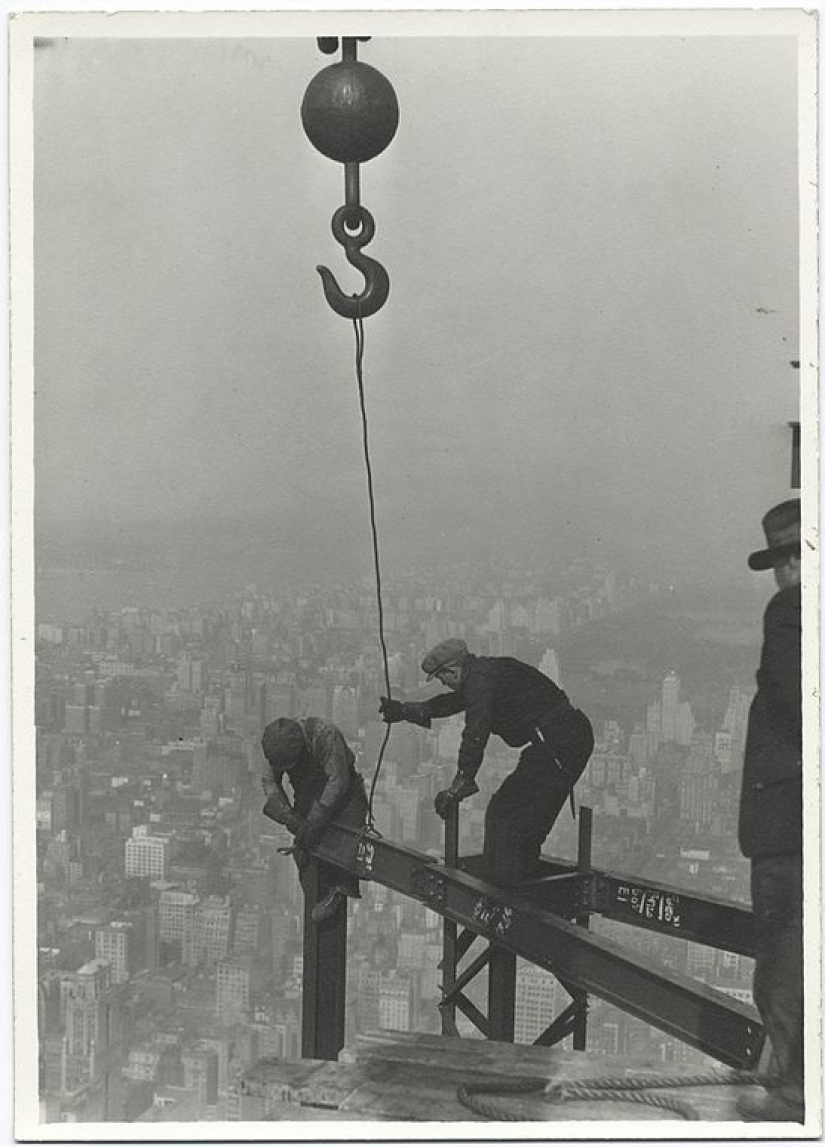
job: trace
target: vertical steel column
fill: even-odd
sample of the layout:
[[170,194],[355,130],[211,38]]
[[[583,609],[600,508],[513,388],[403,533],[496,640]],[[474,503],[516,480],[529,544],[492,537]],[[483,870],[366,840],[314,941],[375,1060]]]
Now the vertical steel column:
[[488,968],[488,1007],[489,1039],[505,1042],[514,1043],[514,1027],[516,984],[516,955],[491,944]]
[[[488,1019],[490,1039],[512,1043],[514,1038],[516,979],[516,955],[491,943],[489,950],[488,977]],[[500,829],[495,833],[492,850],[488,854],[492,859],[493,872],[487,874],[496,884],[517,885],[521,876],[520,841],[517,834],[510,832],[505,836]],[[487,826],[486,831],[493,832],[492,826]],[[485,853],[488,843],[485,838]]]
[[[458,925],[445,917],[443,921],[442,988],[445,995],[451,993],[456,981],[458,957],[457,941],[458,935]],[[459,813],[457,804],[447,811],[445,822],[445,866],[453,868],[458,868]],[[454,1002],[446,1002],[440,1006],[442,1036],[457,1036],[456,1019],[456,1007]]]
[[302,984],[302,1058],[336,1060],[345,1040],[347,913],[346,900],[340,905],[333,916],[319,925],[313,923],[311,914],[313,908],[336,882],[334,872],[325,864],[313,859],[302,874],[301,881],[304,893],[303,967]]
[[[579,873],[587,873],[592,867],[592,808],[583,805],[579,811],[579,824],[577,866]],[[573,1032],[573,1050],[586,1050],[587,1040],[587,1019],[588,997],[586,993],[580,992],[573,997],[580,1006],[580,1011]],[[576,916],[576,923],[587,929],[590,923],[590,912],[583,912]]]

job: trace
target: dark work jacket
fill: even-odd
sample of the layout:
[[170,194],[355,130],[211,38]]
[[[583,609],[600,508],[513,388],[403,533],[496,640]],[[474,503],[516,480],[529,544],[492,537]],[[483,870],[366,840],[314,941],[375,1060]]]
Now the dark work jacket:
[[[311,825],[320,827],[333,818],[341,819],[346,823],[363,823],[360,807],[363,794],[363,785],[354,765],[355,758],[342,733],[334,724],[320,718],[308,717],[298,721],[304,732],[306,751],[300,761],[285,774],[294,793],[294,811]],[[268,815],[265,805],[263,812]]]
[[739,816],[739,842],[744,856],[753,857],[800,853],[802,848],[801,588],[794,587],[779,591],[769,602],[764,617],[764,637],[760,665],[756,676],[758,688],[749,712]]
[[473,778],[478,771],[490,733],[496,734],[512,747],[520,747],[536,739],[536,727],[540,727],[542,735],[551,745],[555,736],[562,736],[574,711],[564,691],[537,669],[511,657],[477,657],[471,655],[463,664],[459,689],[430,699],[417,705],[425,719],[448,716],[464,711],[466,716],[457,763],[459,771]]

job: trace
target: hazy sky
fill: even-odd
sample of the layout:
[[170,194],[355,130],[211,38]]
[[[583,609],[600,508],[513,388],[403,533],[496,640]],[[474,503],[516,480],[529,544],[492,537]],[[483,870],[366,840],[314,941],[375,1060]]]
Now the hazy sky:
[[[489,535],[494,540],[545,538],[552,553],[598,538],[736,564],[761,542],[760,516],[789,493],[789,420],[797,416],[798,301],[796,43],[792,37],[381,38],[359,46],[360,58],[383,71],[396,88],[402,119],[390,149],[362,167],[362,201],[376,218],[377,234],[367,251],[387,267],[393,284],[386,308],[366,321],[365,375],[379,516],[386,548],[398,537]],[[68,38],[36,50],[36,490],[40,519],[119,519],[265,515],[280,523],[305,515],[336,531],[367,530],[352,325],[327,308],[314,267],[328,264],[348,292],[362,287],[328,228],[343,198],[343,168],[314,151],[302,131],[299,109],[305,86],[330,59],[310,39],[90,40]]]

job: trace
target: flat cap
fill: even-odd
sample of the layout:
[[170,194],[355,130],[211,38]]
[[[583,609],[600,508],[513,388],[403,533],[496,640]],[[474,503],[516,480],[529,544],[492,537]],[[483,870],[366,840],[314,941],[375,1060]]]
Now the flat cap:
[[262,750],[273,769],[280,771],[287,770],[296,764],[306,747],[306,739],[301,725],[296,721],[286,718],[278,718],[265,727],[261,742]]
[[429,680],[442,669],[461,663],[469,656],[468,646],[461,638],[448,638],[438,644],[427,653],[421,662],[421,668]]

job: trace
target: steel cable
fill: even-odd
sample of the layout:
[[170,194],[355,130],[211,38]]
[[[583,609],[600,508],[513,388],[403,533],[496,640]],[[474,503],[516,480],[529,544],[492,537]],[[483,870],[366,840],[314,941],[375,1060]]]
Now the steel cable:
[[510,1108],[500,1102],[498,1096],[535,1094],[542,1093],[540,1101],[552,1104],[569,1101],[602,1101],[631,1102],[672,1111],[688,1121],[699,1121],[700,1115],[692,1105],[670,1096],[649,1093],[660,1089],[705,1086],[759,1085],[767,1087],[776,1082],[776,1077],[746,1071],[732,1070],[724,1073],[714,1072],[690,1076],[652,1077],[647,1075],[593,1078],[580,1081],[516,1080],[493,1084],[469,1084],[458,1087],[457,1097],[464,1106],[487,1119],[495,1121],[532,1121],[538,1118]]
[[[367,483],[377,599],[379,640],[381,648],[387,699],[392,699],[387,650],[384,627],[384,616],[379,547],[372,468],[369,447],[368,421],[366,409],[363,374],[364,336],[363,320],[360,315],[353,319],[355,338],[355,367],[362,426],[363,449]],[[391,733],[391,726],[388,722],[379,751],[368,796],[367,830],[379,835],[374,823],[373,808],[373,798],[383,758]]]

